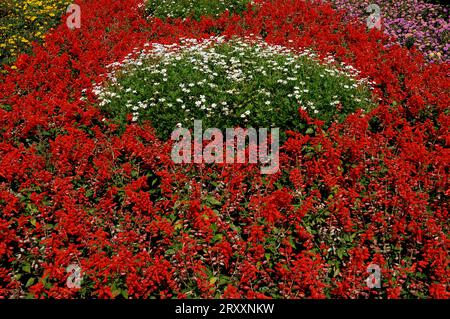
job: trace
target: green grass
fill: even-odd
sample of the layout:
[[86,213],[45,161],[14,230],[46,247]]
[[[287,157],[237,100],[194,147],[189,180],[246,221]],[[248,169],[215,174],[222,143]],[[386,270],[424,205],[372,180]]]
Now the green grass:
[[199,20],[201,16],[216,16],[228,10],[232,13],[242,13],[246,8],[250,0],[152,0],[147,2],[147,11],[150,15],[163,19],[167,17],[178,18],[185,18],[190,17]]

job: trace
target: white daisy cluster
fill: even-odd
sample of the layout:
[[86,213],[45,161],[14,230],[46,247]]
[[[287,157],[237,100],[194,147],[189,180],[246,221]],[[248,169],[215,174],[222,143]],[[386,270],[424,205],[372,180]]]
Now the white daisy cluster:
[[[277,91],[282,90],[290,91],[286,96],[305,110],[310,110],[314,115],[319,113],[314,99],[310,97],[309,83],[312,79],[304,74],[305,70],[321,65],[318,82],[323,78],[335,78],[342,90],[353,91],[360,86],[371,87],[372,82],[359,78],[359,71],[350,65],[338,64],[331,55],[319,63],[316,53],[308,49],[299,52],[279,45],[270,45],[259,39],[249,38],[229,40],[227,43],[223,37],[212,37],[204,40],[190,39],[181,39],[180,43],[168,44],[145,44],[142,50],[135,49],[122,62],[109,65],[112,71],[106,75],[108,86],[94,85],[93,93],[97,95],[100,106],[108,105],[115,99],[123,98],[125,107],[132,112],[134,121],[138,121],[141,111],[161,105],[166,110],[171,110],[179,115],[179,122],[194,120],[199,110],[207,118],[218,116],[232,116],[246,120],[252,115],[252,110],[246,106],[253,100],[265,105],[268,111],[273,111],[277,106]],[[136,89],[132,83],[117,80],[139,71],[140,79],[145,82],[145,92]],[[330,103],[333,108],[341,103],[337,94]],[[184,80],[172,86],[173,77]],[[272,74],[278,74],[275,82],[271,84]],[[191,70],[189,74],[183,74],[183,70]],[[343,76],[347,81],[338,81]],[[226,42],[226,48],[222,47]]]

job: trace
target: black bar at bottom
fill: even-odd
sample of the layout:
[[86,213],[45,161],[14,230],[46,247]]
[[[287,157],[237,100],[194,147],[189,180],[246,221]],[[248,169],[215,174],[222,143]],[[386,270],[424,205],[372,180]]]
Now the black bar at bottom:
[[55,315],[60,319],[67,314],[83,319],[93,310],[102,314],[101,318],[106,316],[132,318],[138,316],[143,319],[190,318],[237,318],[241,319],[248,318],[311,318],[312,313],[316,317],[322,315],[329,315],[347,318],[353,316],[360,318],[368,314],[384,316],[401,311],[402,317],[415,314],[420,310],[426,310],[430,316],[432,311],[442,312],[444,307],[448,310],[448,300],[278,300],[210,300],[197,299],[193,300],[0,300],[0,319],[2,314],[10,313],[20,318],[23,313],[46,315]]

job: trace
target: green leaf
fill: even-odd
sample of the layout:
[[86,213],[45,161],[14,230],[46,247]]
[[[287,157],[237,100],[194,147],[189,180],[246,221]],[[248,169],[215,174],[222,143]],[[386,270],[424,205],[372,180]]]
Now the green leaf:
[[219,285],[225,285],[231,283],[230,278],[226,276],[221,276],[219,281]]
[[212,239],[211,241],[212,243],[221,242],[223,238],[223,235],[221,234],[216,234]]
[[52,283],[47,281],[48,277],[48,276],[44,278],[42,282],[43,283],[45,288],[48,289],[52,288]]
[[341,260],[343,257],[346,253],[346,252],[345,248],[340,248],[338,249],[337,250],[337,255]]
[[206,198],[206,202],[214,206],[221,206],[221,202],[217,200],[217,199],[212,196],[207,196]]
[[29,287],[34,284],[35,280],[35,279],[36,278],[32,277],[30,278],[29,278],[26,284],[26,287]]
[[338,266],[336,266],[336,268],[334,270],[333,277],[335,277],[340,274],[340,270]]
[[166,255],[171,255],[175,254],[175,249],[170,249],[166,250]]
[[86,197],[88,197],[88,198],[92,197],[94,193],[92,189],[88,189],[86,192]]
[[218,278],[219,277],[211,277],[209,281],[210,284],[213,285],[217,282]]
[[31,265],[28,263],[26,263],[22,265],[22,270],[27,273],[31,273]]
[[175,223],[174,228],[175,230],[179,230],[183,228],[183,222],[181,221],[179,221]]

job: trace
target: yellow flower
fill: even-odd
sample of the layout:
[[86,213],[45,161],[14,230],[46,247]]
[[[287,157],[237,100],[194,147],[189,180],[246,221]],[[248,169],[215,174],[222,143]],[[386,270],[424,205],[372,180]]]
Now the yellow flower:
[[[74,1],[70,0],[7,0],[11,5],[12,9],[2,22],[0,26],[1,35],[0,36],[0,49],[2,49],[2,55],[6,55],[8,59],[21,52],[26,52],[29,48],[30,41],[43,39],[45,34],[49,28],[53,27],[61,22],[57,18],[64,14],[67,6]],[[25,25],[28,27],[18,27]],[[6,0],[0,0],[3,2]]]

